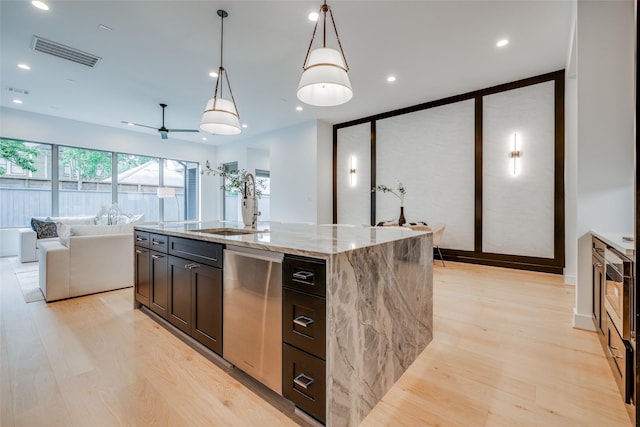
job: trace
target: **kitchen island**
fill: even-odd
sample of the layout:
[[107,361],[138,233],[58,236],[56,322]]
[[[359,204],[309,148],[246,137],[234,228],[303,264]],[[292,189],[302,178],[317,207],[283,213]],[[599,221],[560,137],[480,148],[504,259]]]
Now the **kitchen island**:
[[[248,230],[228,222],[172,223],[136,226],[136,238],[141,245],[148,235],[153,242],[146,247],[168,245],[167,254],[171,255],[171,246],[191,242],[197,245],[209,242],[217,248],[235,248],[266,251],[284,255],[283,280],[284,293],[282,346],[283,350],[282,395],[318,420],[332,426],[357,426],[432,340],[433,309],[432,266],[433,254],[431,233],[401,228],[279,223],[259,223],[256,231]],[[287,318],[287,295],[295,295],[303,299],[293,304],[294,326]],[[305,310],[311,307],[323,307],[322,319],[312,320]],[[321,339],[322,343],[307,347],[304,341],[308,338]],[[222,355],[215,345],[224,345],[219,338],[210,348]],[[316,327],[315,333],[305,332],[308,328]],[[319,285],[304,289],[305,284]],[[145,305],[153,305],[152,297]],[[295,315],[296,303],[300,311]],[[185,263],[186,270],[193,264]]]

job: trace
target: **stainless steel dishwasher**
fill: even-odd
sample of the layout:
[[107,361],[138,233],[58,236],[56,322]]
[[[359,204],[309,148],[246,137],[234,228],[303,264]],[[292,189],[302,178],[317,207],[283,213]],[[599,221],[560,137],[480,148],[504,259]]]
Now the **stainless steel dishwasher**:
[[278,393],[282,395],[282,266],[283,254],[228,245],[224,252],[223,289],[223,357],[237,367]]

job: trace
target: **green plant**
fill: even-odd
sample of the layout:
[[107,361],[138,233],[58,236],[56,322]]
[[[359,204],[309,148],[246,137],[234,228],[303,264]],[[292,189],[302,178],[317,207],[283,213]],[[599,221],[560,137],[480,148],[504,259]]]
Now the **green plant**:
[[[209,161],[207,160],[201,173],[208,175],[216,175],[223,178],[223,183],[220,188],[224,190],[244,195],[244,184],[247,173],[245,169],[235,170],[226,170],[224,165],[219,165],[216,169],[212,168]],[[255,180],[255,192],[257,197],[262,197],[262,191],[265,190],[264,182],[259,178]]]
[[[35,166],[35,158],[39,155],[39,151],[32,147],[27,146],[23,141],[12,140],[8,139],[0,139],[0,158],[5,159],[25,170],[36,172],[37,168]],[[4,175],[6,173],[6,169],[2,166],[0,166],[0,175]]]
[[406,189],[402,183],[398,181],[398,186],[396,190],[383,184],[380,184],[373,188],[372,191],[373,192],[377,191],[385,193],[390,193],[394,195],[400,199],[401,206],[404,206],[404,198],[406,194]]

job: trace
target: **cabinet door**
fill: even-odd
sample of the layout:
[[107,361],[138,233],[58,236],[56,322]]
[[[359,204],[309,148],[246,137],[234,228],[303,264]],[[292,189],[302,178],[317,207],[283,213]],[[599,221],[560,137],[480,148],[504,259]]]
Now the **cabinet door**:
[[191,270],[189,266],[194,263],[177,257],[169,256],[168,265],[169,293],[169,302],[168,306],[169,310],[168,317],[169,322],[187,334],[191,335],[192,313],[192,301]]
[[168,318],[169,283],[168,276],[168,257],[164,254],[155,252],[151,252],[151,266],[150,270],[151,278],[151,287],[150,308],[156,313],[165,319]]
[[139,247],[135,247],[135,262],[134,266],[135,276],[135,300],[141,304],[148,307],[150,303],[150,255],[149,250]]
[[191,268],[192,274],[192,335],[196,340],[222,356],[222,270],[204,265],[198,265]]

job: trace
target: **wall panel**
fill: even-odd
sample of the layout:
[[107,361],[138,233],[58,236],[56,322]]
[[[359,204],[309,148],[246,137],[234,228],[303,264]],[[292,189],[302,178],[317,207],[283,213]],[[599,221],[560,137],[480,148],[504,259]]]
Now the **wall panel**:
[[[408,222],[424,221],[430,224],[447,223],[441,246],[453,249],[474,250],[474,99],[464,101],[379,120],[376,125],[376,182],[394,188],[402,181],[408,191],[405,200],[405,216]],[[390,193],[377,193],[376,198],[376,221],[397,221],[399,214],[399,199]]]
[[[551,81],[485,96],[483,101],[483,252],[547,258],[554,258],[554,252],[554,82]],[[514,149],[514,135],[521,158],[510,158],[510,154]]]
[[[365,224],[370,224],[371,212],[371,127],[369,123],[339,129],[337,133],[338,140],[337,149],[336,181],[337,199],[337,223],[358,225]],[[355,169],[355,173],[351,173],[350,169]]]

